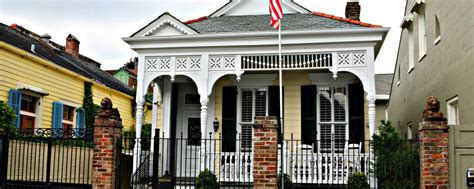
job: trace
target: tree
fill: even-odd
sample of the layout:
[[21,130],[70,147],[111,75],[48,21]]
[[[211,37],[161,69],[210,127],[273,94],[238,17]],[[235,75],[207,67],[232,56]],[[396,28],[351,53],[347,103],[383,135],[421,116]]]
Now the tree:
[[375,157],[374,166],[372,170],[377,178],[378,186],[385,189],[392,189],[405,188],[403,189],[417,188],[418,184],[414,182],[418,180],[419,175],[418,171],[419,167],[419,159],[416,147],[417,142],[410,140],[403,140],[396,128],[392,126],[390,121],[382,120],[381,124],[379,127],[380,135],[374,135],[372,143]]
[[1,101],[0,102],[0,133],[4,133],[7,130],[11,130],[15,129],[15,125],[14,127],[13,122],[17,116],[16,115],[13,109],[8,106],[5,102]]

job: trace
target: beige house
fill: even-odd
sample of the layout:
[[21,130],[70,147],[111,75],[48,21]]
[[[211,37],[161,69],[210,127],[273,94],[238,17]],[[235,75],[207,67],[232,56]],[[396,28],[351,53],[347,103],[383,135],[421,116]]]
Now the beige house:
[[389,119],[402,130],[408,139],[414,137],[422,117],[422,113],[429,96],[437,96],[441,104],[441,110],[448,119],[450,125],[468,124],[474,122],[474,117],[470,115],[474,109],[474,101],[472,97],[474,93],[474,19],[474,1],[467,0],[434,1],[416,0],[408,0],[406,6],[405,17],[400,25],[403,29],[391,92],[388,111]]

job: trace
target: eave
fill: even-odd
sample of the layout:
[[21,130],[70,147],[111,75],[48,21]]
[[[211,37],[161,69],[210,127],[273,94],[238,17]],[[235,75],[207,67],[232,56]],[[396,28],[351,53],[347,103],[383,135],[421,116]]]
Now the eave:
[[[277,32],[273,31],[269,32],[254,32],[232,33],[223,33],[201,34],[194,35],[172,36],[128,37],[122,38],[125,42],[131,45],[131,48],[137,51],[147,49],[167,49],[190,48],[232,47],[265,46],[277,45]],[[343,29],[301,31],[282,31],[283,45],[317,44],[346,43],[365,43],[370,42],[375,44],[382,43],[389,29],[384,27],[378,28]],[[378,52],[379,47],[376,47],[375,52]]]

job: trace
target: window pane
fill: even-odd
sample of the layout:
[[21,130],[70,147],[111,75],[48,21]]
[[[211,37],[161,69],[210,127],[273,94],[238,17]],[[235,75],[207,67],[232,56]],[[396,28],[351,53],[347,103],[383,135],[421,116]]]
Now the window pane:
[[201,131],[200,118],[188,118],[188,138],[187,145],[198,146],[201,144]]
[[242,92],[242,111],[242,122],[252,122],[252,99],[253,101],[252,95],[253,91],[247,90],[243,91]]
[[322,153],[326,152],[330,152],[331,146],[331,124],[321,124],[320,127],[320,145],[321,151]]
[[330,87],[322,87],[319,89],[320,97],[320,121],[323,122],[330,122],[331,120],[331,92]]
[[334,114],[335,112],[334,118],[336,122],[345,122],[346,120],[345,103],[346,105],[346,88],[344,87],[337,87],[335,88],[334,99]]
[[342,153],[344,151],[346,136],[346,124],[335,124],[334,127],[335,144],[335,148],[336,152]]
[[69,106],[64,105],[63,108],[63,120],[73,121],[74,112],[74,108]]
[[21,103],[21,108],[19,108],[23,111],[34,113],[36,112],[36,106],[37,98],[35,97],[30,96],[23,93]]
[[241,133],[241,151],[251,151],[252,143],[252,126],[254,125],[247,124],[243,124],[241,130],[242,130]]
[[256,91],[255,106],[255,116],[266,116],[266,91]]
[[21,119],[20,124],[20,128],[23,129],[33,129],[34,127],[35,122],[35,118],[34,117],[24,116],[26,115],[21,115],[20,118]]

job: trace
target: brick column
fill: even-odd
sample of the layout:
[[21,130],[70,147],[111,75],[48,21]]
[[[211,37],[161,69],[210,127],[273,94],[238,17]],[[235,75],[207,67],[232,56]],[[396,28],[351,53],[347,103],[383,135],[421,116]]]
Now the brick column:
[[97,189],[112,189],[116,188],[116,182],[119,178],[119,175],[116,175],[118,167],[118,162],[120,158],[120,152],[118,146],[121,142],[122,130],[122,123],[117,109],[113,109],[109,98],[110,104],[108,108],[103,106],[104,99],[101,103],[101,108],[98,114],[95,118],[94,125],[94,140],[93,163],[92,177],[93,175],[92,188]]
[[277,118],[274,116],[265,117],[261,116],[257,116],[255,119],[254,132],[254,164],[253,177],[254,179],[253,184],[254,188],[264,189],[265,188],[270,188],[272,189],[277,188],[277,179],[276,177],[278,173],[277,167],[278,153],[278,143],[277,122]]
[[423,121],[419,127],[421,144],[420,145],[420,181],[421,189],[447,189],[449,177],[448,172],[448,133],[448,127],[446,121]]

